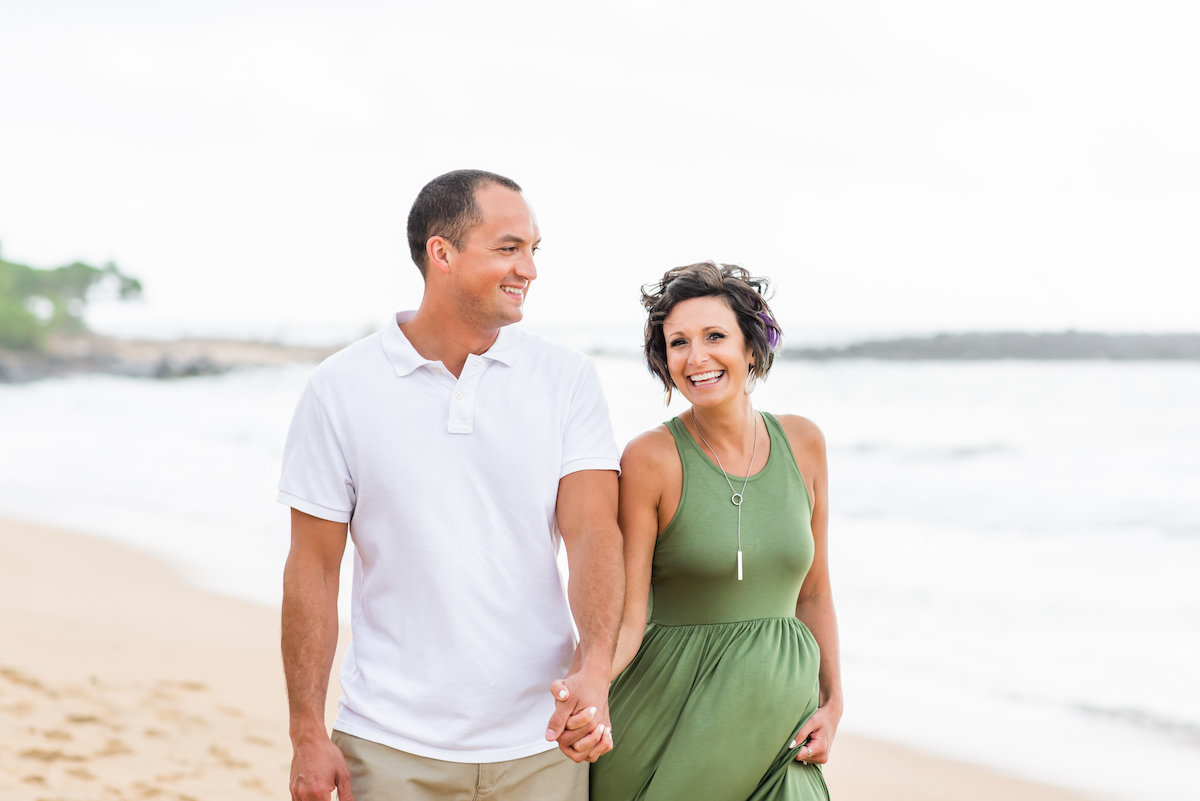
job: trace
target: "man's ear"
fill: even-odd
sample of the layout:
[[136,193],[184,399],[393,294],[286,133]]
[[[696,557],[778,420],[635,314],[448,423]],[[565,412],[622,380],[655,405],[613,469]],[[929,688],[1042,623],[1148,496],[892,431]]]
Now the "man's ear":
[[435,269],[443,273],[449,272],[451,254],[454,250],[453,245],[442,236],[433,236],[426,242],[426,254],[427,268]]

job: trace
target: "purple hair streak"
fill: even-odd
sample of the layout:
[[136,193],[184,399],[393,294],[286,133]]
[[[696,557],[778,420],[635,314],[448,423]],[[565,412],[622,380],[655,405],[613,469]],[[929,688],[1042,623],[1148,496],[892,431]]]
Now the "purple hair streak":
[[769,312],[763,311],[759,311],[757,315],[765,325],[768,345],[773,350],[778,348],[780,341],[780,330],[778,324]]

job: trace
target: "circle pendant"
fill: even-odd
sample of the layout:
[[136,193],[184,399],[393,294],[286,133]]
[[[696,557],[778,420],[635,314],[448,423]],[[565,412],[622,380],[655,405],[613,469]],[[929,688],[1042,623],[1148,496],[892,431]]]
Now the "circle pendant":
[[741,493],[734,493],[731,498],[732,503],[736,506],[740,506],[742,502],[742,497]]

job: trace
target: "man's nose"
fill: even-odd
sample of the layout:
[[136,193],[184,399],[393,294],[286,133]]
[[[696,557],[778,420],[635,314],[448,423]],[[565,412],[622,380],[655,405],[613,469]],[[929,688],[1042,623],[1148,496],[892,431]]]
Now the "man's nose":
[[538,272],[534,260],[534,255],[531,251],[525,253],[518,262],[516,270],[517,275],[529,281],[536,279]]

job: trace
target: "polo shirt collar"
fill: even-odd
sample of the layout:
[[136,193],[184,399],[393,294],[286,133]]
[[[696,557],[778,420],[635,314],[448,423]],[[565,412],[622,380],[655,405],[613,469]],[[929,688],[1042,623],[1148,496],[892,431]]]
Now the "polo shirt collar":
[[496,340],[488,350],[481,355],[481,357],[504,364],[506,366],[512,366],[515,362],[517,357],[519,333],[513,325],[506,325],[500,329]]
[[[397,375],[401,377],[409,375],[422,366],[440,366],[440,362],[424,358],[415,349],[400,328],[400,324],[410,319],[415,313],[415,309],[397,312],[381,332],[383,348]],[[495,341],[490,348],[478,357],[511,366],[515,363],[518,349],[519,334],[511,324],[501,328]]]

